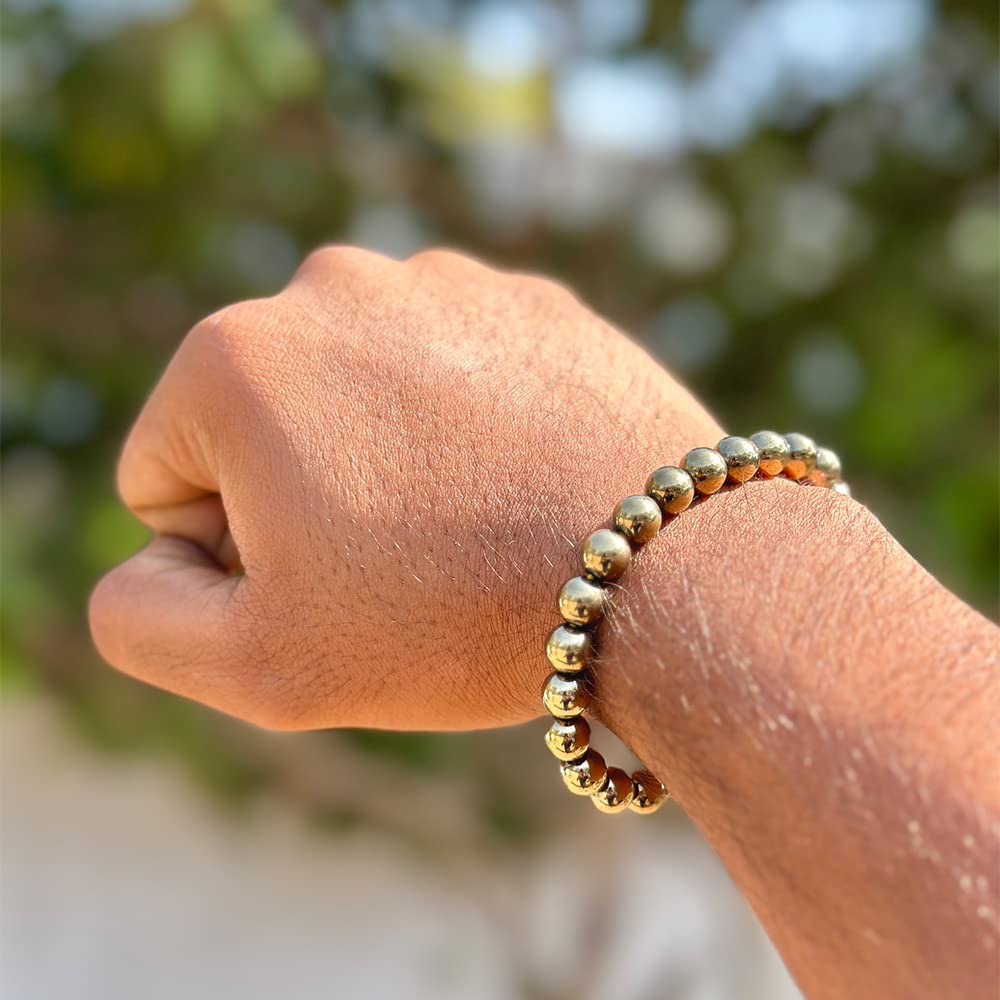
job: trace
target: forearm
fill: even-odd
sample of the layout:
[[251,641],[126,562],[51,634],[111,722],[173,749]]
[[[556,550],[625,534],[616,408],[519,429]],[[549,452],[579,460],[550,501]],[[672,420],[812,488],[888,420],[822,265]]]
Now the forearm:
[[998,702],[996,629],[938,585],[895,544],[877,521],[860,506],[824,491],[779,481],[755,483],[698,505],[671,524],[638,557],[606,627],[598,691],[606,720],[663,779],[718,851],[809,996],[982,996],[997,979],[996,884],[1000,792],[996,780]]

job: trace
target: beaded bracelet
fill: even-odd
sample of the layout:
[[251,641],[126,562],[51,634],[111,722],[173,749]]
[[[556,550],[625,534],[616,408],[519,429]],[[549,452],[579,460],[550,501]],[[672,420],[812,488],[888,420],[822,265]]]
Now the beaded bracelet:
[[657,469],[648,477],[644,494],[625,497],[613,511],[614,529],[602,528],[591,534],[582,548],[583,574],[566,581],[558,596],[558,607],[564,621],[548,635],[545,656],[555,670],[545,683],[541,701],[554,720],[545,737],[548,748],[559,761],[564,783],[573,794],[589,796],[600,812],[616,813],[628,808],[640,814],[654,813],[670,795],[662,783],[649,770],[641,769],[630,775],[621,768],[607,766],[604,757],[590,746],[591,729],[583,715],[592,703],[587,666],[594,651],[595,629],[603,615],[609,595],[603,585],[619,578],[627,569],[633,551],[655,537],[667,517],[674,517],[689,508],[697,493],[706,496],[716,493],[727,481],[741,485],[759,474],[769,478],[782,475],[807,485],[823,486],[849,496],[850,488],[842,481],[839,457],[829,449],[819,447],[806,435],[761,431],[748,438],[727,436],[713,449],[699,446],[686,454],[680,467],[666,466]]

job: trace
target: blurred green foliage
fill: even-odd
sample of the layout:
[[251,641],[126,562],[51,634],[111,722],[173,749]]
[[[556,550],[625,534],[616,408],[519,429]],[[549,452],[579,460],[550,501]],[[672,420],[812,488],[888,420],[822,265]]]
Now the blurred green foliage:
[[[268,776],[220,746],[214,716],[136,686],[99,666],[85,632],[85,598],[96,576],[140,545],[144,535],[113,497],[114,458],[131,419],[186,328],[227,301],[275,292],[305,252],[324,241],[351,241],[403,255],[426,243],[453,244],[501,265],[555,274],[671,364],[734,430],[801,428],[837,445],[856,491],[920,560],[974,604],[995,615],[997,592],[997,325],[998,264],[996,10],[990,3],[868,5],[873,31],[848,40],[844,52],[871,53],[876,21],[885,38],[866,68],[822,48],[836,34],[821,3],[798,8],[816,37],[789,23],[786,50],[766,50],[745,3],[449,3],[136,0],[98,3],[9,3],[3,19],[3,665],[5,685],[54,691],[104,745],[161,747],[186,753],[218,788],[253,788]],[[434,769],[458,737],[363,735],[360,748]],[[857,15],[839,29],[858,32]]]

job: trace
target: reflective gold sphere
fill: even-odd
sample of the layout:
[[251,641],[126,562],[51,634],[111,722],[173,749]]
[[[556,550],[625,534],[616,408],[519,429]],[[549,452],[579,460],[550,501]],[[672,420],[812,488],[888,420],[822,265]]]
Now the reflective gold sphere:
[[545,683],[542,694],[542,702],[545,709],[556,719],[572,719],[582,714],[591,705],[591,696],[581,676],[564,676],[554,672]]
[[656,501],[645,495],[632,495],[624,498],[619,502],[614,511],[614,522],[617,529],[628,539],[638,545],[644,544],[654,538],[662,524],[662,514]]
[[728,472],[728,468],[725,460],[718,452],[713,449],[705,447],[698,447],[688,452],[682,462],[682,467],[690,476],[697,491],[706,495],[711,494],[719,490],[725,482]]
[[760,431],[750,436],[750,441],[757,447],[759,457],[758,462],[760,471],[764,474],[772,477],[781,475],[790,456],[790,448],[784,436],[772,431]]
[[590,535],[583,547],[582,560],[585,570],[596,578],[604,580],[614,580],[621,576],[628,567],[631,556],[631,549],[628,541],[622,533],[609,529],[600,529]]
[[552,754],[562,762],[577,760],[589,750],[591,730],[589,725],[585,719],[579,718],[572,721],[555,720],[547,731],[545,737],[546,744]]
[[645,487],[646,493],[658,503],[664,514],[676,515],[686,510],[694,498],[694,484],[687,472],[675,466],[665,466],[655,470],[649,477]]
[[632,776],[633,792],[629,806],[635,813],[646,814],[656,812],[669,796],[664,786],[652,773],[647,770],[636,771]]
[[752,478],[758,470],[759,453],[757,447],[747,438],[735,436],[728,436],[719,441],[716,449],[723,458],[727,466],[729,480],[735,483],[741,484]]
[[584,669],[592,648],[592,637],[590,633],[570,625],[560,625],[550,633],[546,646],[546,655],[550,664],[557,670],[566,673],[573,673]]
[[792,479],[799,480],[808,476],[816,467],[817,448],[813,440],[805,435],[797,433],[790,433],[785,435],[790,451],[790,456],[785,468],[785,473]]
[[560,769],[565,784],[572,793],[580,795],[590,795],[602,785],[607,773],[607,767],[603,756],[595,750],[589,750],[583,757],[575,761],[563,763]]
[[829,448],[819,447],[816,453],[816,469],[824,475],[828,481],[832,482],[840,479],[842,472],[841,463],[837,454]]
[[602,617],[606,595],[600,585],[581,576],[577,576],[567,581],[559,593],[558,604],[561,615],[567,622],[584,626],[596,623]]
[[622,769],[615,767],[610,767],[607,771],[605,782],[592,796],[591,800],[597,809],[602,812],[611,814],[620,812],[626,809],[631,801],[633,793],[633,785],[632,778]]

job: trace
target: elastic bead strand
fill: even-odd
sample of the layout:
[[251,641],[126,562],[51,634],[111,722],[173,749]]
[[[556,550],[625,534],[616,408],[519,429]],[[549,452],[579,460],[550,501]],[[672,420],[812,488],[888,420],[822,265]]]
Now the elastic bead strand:
[[728,474],[728,467],[722,455],[714,449],[703,447],[699,447],[688,452],[683,459],[682,466],[692,479],[696,490],[703,495],[709,495],[718,491],[725,482]]
[[759,472],[767,477],[774,477],[782,474],[790,457],[790,448],[785,437],[772,431],[761,431],[751,435],[749,439],[758,449],[758,460]]
[[614,523],[618,531],[633,544],[642,545],[654,538],[662,524],[662,515],[659,507],[655,500],[645,494],[629,496],[620,501],[613,514]]
[[547,680],[543,690],[542,698],[543,706],[556,719],[563,720],[575,718],[583,713],[591,705],[591,696],[581,675],[564,675],[554,672]]
[[730,436],[722,439],[718,444],[716,450],[723,458],[727,467],[727,476],[730,482],[741,484],[752,478],[758,472],[759,458],[759,451],[751,440],[740,437]]
[[790,456],[785,467],[785,473],[791,478],[798,480],[806,478],[816,467],[817,449],[814,441],[806,435],[795,433],[784,435],[790,450]]
[[558,602],[560,612],[565,620],[572,624],[583,626],[595,625],[603,615],[606,594],[597,582],[578,576],[566,582],[560,592]]
[[562,762],[576,761],[590,749],[590,726],[584,718],[577,718],[572,720],[554,720],[545,737],[546,745],[554,756]]
[[592,633],[569,624],[558,625],[550,634],[546,644],[546,656],[551,666],[557,671],[564,673],[574,673],[585,669],[592,647]]
[[653,540],[665,521],[684,512],[698,495],[706,497],[719,491],[727,481],[737,487],[755,478],[784,476],[805,485],[819,486],[849,497],[851,488],[841,478],[841,462],[834,451],[817,446],[810,437],[796,433],[781,435],[771,431],[760,431],[747,438],[727,435],[714,448],[696,447],[686,454],[679,466],[660,466],[648,476],[644,493],[624,497],[613,510],[613,528],[600,528],[588,537],[581,551],[582,575],[568,579],[558,594],[558,608],[564,621],[549,633],[544,651],[553,671],[543,686],[542,703],[554,720],[545,735],[546,746],[559,761],[562,779],[571,793],[590,797],[598,811],[612,814],[628,810],[643,815],[655,813],[670,796],[664,784],[646,768],[629,774],[617,767],[608,767],[602,755],[591,746],[591,727],[583,716],[593,703],[588,667],[593,657],[596,629],[607,607],[608,594],[603,585],[616,581],[630,566],[633,550]]
[[579,760],[568,762],[561,765],[561,771],[564,782],[569,790],[574,794],[588,796],[594,794],[604,783],[607,773],[606,763],[602,755],[596,751],[591,749]]
[[628,807],[633,797],[633,781],[629,774],[617,767],[609,767],[605,780],[601,787],[592,795],[591,800],[599,811],[610,814],[622,811]]
[[589,536],[583,548],[582,557],[583,566],[588,575],[595,579],[608,581],[618,579],[628,567],[631,559],[631,550],[628,539],[621,532],[608,529],[600,529]]
[[656,501],[665,515],[678,515],[689,507],[695,495],[694,484],[689,474],[680,468],[672,466],[664,466],[651,473],[645,485],[646,494]]
[[648,770],[633,772],[632,779],[632,795],[628,807],[633,811],[640,814],[650,814],[658,810],[670,795],[660,781]]

